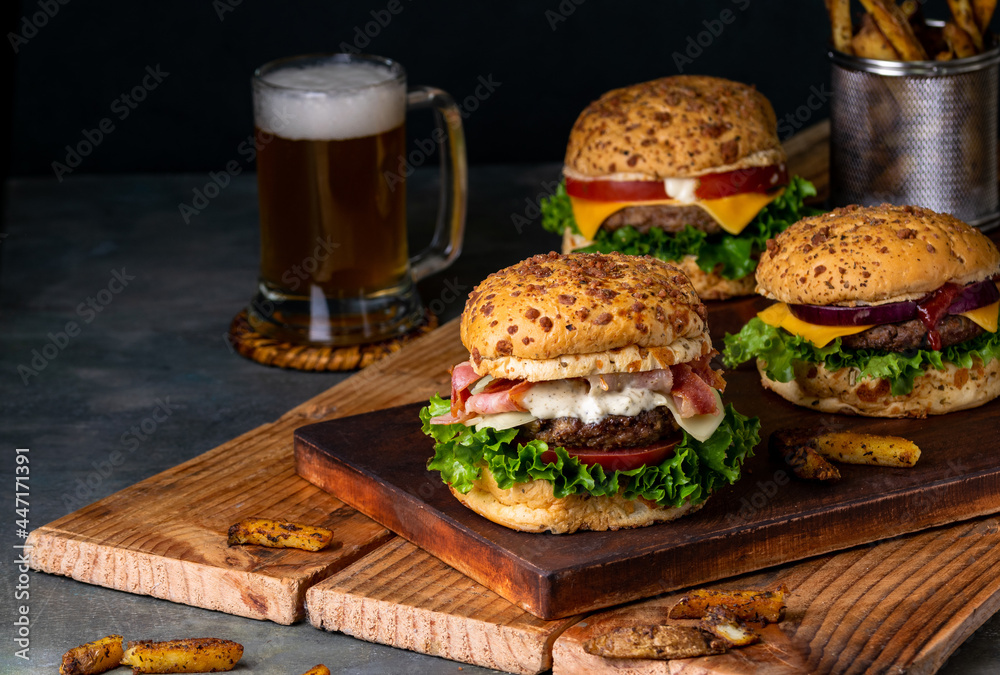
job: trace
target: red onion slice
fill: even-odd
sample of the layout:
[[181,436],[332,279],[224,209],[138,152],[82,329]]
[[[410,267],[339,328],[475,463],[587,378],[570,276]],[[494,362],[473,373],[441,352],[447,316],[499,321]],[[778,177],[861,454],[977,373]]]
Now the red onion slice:
[[796,318],[812,324],[834,326],[853,326],[874,325],[901,322],[910,320],[916,317],[917,303],[908,301],[874,306],[845,307],[835,306],[801,305],[789,305],[790,311]]
[[958,314],[989,305],[1000,299],[1000,292],[993,281],[986,280],[968,286],[955,298],[947,310],[947,314]]

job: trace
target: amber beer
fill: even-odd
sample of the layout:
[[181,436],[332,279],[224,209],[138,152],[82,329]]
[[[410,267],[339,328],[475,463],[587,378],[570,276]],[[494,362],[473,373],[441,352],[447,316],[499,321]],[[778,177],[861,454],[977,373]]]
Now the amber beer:
[[396,179],[400,160],[405,154],[406,86],[402,70],[362,61],[319,61],[272,66],[259,70],[254,83],[255,125],[261,236],[261,259],[258,296],[251,306],[251,320],[259,331],[289,340],[326,344],[350,344],[382,338],[422,318],[422,310],[409,273],[405,215],[406,185]]

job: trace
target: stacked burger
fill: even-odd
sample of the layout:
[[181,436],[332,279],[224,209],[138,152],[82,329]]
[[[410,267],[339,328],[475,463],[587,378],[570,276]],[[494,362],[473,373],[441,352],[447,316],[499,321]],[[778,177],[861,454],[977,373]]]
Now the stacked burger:
[[1000,335],[997,331],[1000,296],[995,281],[1000,273],[1000,252],[984,234],[955,218],[920,207],[885,205],[870,207],[850,206],[801,221],[768,243],[757,270],[757,292],[778,302],[758,314],[736,335],[726,336],[725,363],[731,367],[755,358],[764,386],[796,404],[818,411],[885,417],[921,417],[976,407],[1000,395]]
[[812,185],[798,177],[788,178],[785,153],[777,136],[775,114],[768,100],[751,86],[708,76],[672,76],[607,92],[583,111],[570,132],[563,173],[564,181],[555,194],[542,205],[543,227],[563,237],[563,252],[618,252],[650,255],[676,264],[688,275],[701,299],[721,299],[754,293],[754,267],[767,239],[813,211],[804,207],[803,200],[816,194]]
[[698,509],[715,490],[738,479],[742,463],[759,440],[757,420],[744,417],[720,400],[726,381],[709,363],[713,353],[705,309],[687,278],[677,268],[649,256],[553,253],[534,257],[489,276],[470,295],[462,316],[461,335],[471,359],[453,367],[451,401],[435,396],[421,413],[424,431],[435,440],[435,453],[427,468],[438,471],[461,503],[494,521],[517,530],[558,533],[642,526],[675,518]]

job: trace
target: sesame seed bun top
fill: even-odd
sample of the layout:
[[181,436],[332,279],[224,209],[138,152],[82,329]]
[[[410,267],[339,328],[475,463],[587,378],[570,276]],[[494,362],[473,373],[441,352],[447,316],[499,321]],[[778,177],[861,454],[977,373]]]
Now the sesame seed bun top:
[[1000,254],[992,242],[978,230],[951,216],[920,207],[883,205],[870,207],[850,206],[801,220],[768,242],[756,270],[757,292],[769,298],[793,304],[835,305],[878,304],[918,299],[948,282],[963,285],[983,280],[1000,273]]
[[767,166],[784,162],[786,158],[777,135],[775,114],[769,101],[753,87],[720,78],[704,76],[679,75],[638,84],[608,92],[592,103],[581,113],[571,131],[565,161],[565,173],[574,177],[595,178],[614,176],[621,179],[655,179],[692,177],[750,167]]
[[[627,349],[644,359],[647,353],[681,344],[672,355],[658,357],[662,364],[693,358],[711,349],[707,326],[707,311],[685,275],[674,266],[654,258],[609,254],[557,254],[538,255],[490,275],[471,292],[461,319],[461,338],[479,372],[490,372],[483,364],[489,361],[505,362],[504,376],[512,377],[524,363],[538,360],[553,366],[531,380],[569,377],[558,368],[560,358],[565,357],[564,371],[574,355],[589,355]],[[612,358],[604,360],[598,371],[609,372],[651,369]]]

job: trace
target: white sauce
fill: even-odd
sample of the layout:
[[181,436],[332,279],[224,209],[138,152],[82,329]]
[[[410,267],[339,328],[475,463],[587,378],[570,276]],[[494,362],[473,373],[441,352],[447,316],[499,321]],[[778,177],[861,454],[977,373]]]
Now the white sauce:
[[667,194],[673,199],[685,204],[690,204],[696,202],[697,198],[695,193],[700,181],[696,178],[666,178],[664,181],[664,187]]
[[481,416],[465,422],[478,428],[491,427],[499,430],[527,423],[536,419],[553,419],[561,417],[575,417],[588,424],[597,423],[609,415],[635,416],[642,412],[665,405],[672,413],[677,424],[698,441],[704,441],[712,436],[724,417],[723,403],[718,391],[713,390],[717,399],[716,412],[682,419],[671,396],[652,390],[627,386],[617,390],[608,391],[600,386],[600,376],[594,376],[589,380],[576,378],[541,382],[534,385],[522,396],[522,403],[528,409],[528,413],[501,413]]
[[625,387],[617,391],[605,391],[597,382],[592,387],[584,379],[571,379],[541,382],[530,388],[522,397],[523,404],[533,416],[542,419],[554,419],[560,417],[575,417],[588,424],[597,422],[610,415],[634,416],[644,411],[665,405],[669,397],[661,393],[639,388]]

